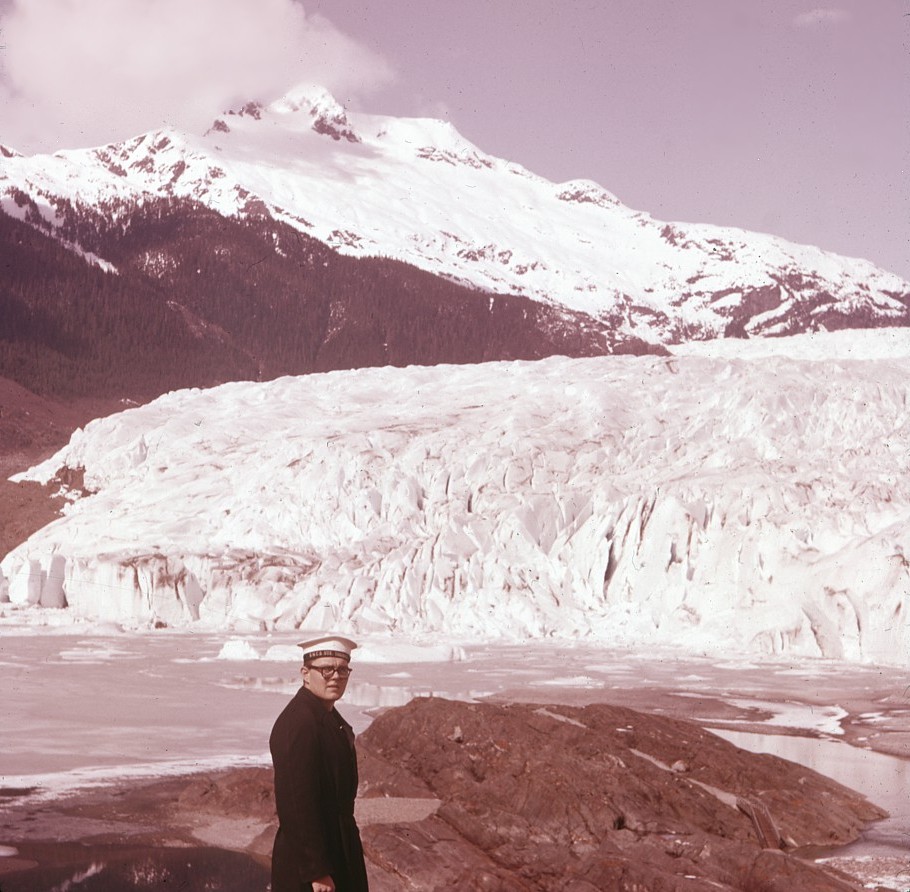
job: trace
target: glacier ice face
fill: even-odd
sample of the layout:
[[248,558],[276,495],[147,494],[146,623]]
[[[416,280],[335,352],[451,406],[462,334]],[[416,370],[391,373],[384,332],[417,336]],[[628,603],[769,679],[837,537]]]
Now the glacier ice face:
[[84,468],[89,495],[2,560],[12,605],[65,603],[74,616],[115,622],[220,628],[338,628],[361,634],[384,631],[449,639],[590,637],[614,644],[677,644],[701,652],[732,650],[905,663],[910,641],[907,598],[910,593],[910,412],[906,388],[908,359],[811,361],[767,355],[752,359],[614,357],[451,367],[359,370],[171,393],[148,405],[94,422],[75,434],[67,448],[28,476],[48,480],[61,465]]

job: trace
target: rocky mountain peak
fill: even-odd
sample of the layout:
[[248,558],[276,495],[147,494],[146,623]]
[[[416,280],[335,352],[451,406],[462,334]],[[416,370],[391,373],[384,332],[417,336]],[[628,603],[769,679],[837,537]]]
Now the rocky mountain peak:
[[606,208],[620,205],[619,199],[612,193],[590,180],[579,179],[565,182],[559,185],[557,196],[561,201],[572,202],[579,204],[591,204]]
[[355,131],[344,106],[324,87],[306,84],[301,84],[289,91],[283,96],[268,106],[268,112],[280,116],[306,113],[312,120],[312,128],[315,132],[329,136],[336,141],[361,142],[360,138]]

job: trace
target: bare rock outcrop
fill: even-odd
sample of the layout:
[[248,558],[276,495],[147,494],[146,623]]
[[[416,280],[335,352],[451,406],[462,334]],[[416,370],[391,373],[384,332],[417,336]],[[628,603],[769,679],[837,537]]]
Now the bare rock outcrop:
[[374,888],[381,892],[453,889],[490,892],[528,890],[551,892],[682,892],[686,890],[740,890],[744,892],[838,892],[859,888],[850,879],[827,872],[793,852],[807,846],[832,846],[852,841],[866,824],[884,815],[863,797],[810,770],[775,757],[748,753],[689,723],[614,706],[592,705],[588,707],[470,704],[425,697],[380,715],[360,738],[364,769],[362,796],[413,796],[421,790],[441,803],[433,815],[415,823],[375,823],[362,828]]

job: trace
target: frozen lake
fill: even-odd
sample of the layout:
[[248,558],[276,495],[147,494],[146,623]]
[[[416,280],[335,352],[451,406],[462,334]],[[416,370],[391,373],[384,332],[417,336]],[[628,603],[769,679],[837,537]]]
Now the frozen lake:
[[[133,634],[6,626],[0,636],[0,705],[4,729],[0,784],[54,789],[137,774],[162,774],[247,762],[268,762],[267,741],[272,722],[299,685],[297,634],[266,634],[239,636],[163,631]],[[581,643],[472,644],[455,642],[418,644],[377,637],[363,640],[342,710],[360,732],[377,708],[403,704],[416,695],[464,699],[487,697],[560,703],[612,702],[697,720],[710,727],[765,734],[762,739],[747,738],[753,747],[791,747],[784,755],[860,789],[882,804],[896,787],[893,777],[877,783],[876,769],[862,770],[863,760],[875,765],[873,748],[904,752],[910,735],[910,670],[846,664],[834,661],[752,661],[742,658],[720,661],[652,649],[646,654]],[[799,739],[781,732],[846,742],[807,752]],[[858,752],[861,760],[839,774],[839,752]],[[901,775],[902,789],[908,789],[906,773]]]
[[[362,639],[348,691],[339,708],[360,733],[379,709],[429,695],[460,699],[491,698],[572,704],[607,702],[698,721],[744,748],[776,754],[804,764],[860,791],[891,812],[891,818],[872,827],[860,841],[836,854],[891,865],[874,876],[901,884],[910,851],[910,702],[910,670],[817,660],[779,661],[731,657],[722,661],[651,648],[646,653],[582,643],[484,644],[451,642],[418,644],[378,637]],[[66,791],[118,781],[200,771],[226,766],[268,764],[268,736],[274,719],[299,686],[298,634],[227,635],[166,631],[127,634],[110,630],[0,625],[0,719],[3,729],[0,762],[0,817],[4,792],[15,801],[51,799]]]

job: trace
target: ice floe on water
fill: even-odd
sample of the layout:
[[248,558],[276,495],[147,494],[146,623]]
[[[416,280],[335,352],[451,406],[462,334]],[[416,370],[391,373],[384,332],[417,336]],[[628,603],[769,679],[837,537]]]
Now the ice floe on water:
[[247,641],[240,639],[231,639],[224,644],[220,650],[217,658],[223,660],[233,660],[237,661],[256,660],[261,659],[258,651]]
[[743,709],[752,710],[767,711],[772,717],[762,719],[762,725],[807,730],[821,734],[837,736],[844,733],[841,722],[849,714],[839,706],[828,706],[822,707],[803,703],[766,701],[754,699],[746,700],[730,698],[728,702]]
[[557,677],[537,680],[530,683],[534,686],[543,687],[558,687],[585,688],[602,687],[604,682],[593,678],[589,676],[571,676],[567,677]]
[[[464,647],[448,644],[428,644],[422,645],[409,642],[386,642],[372,641],[358,647],[356,651],[357,663],[428,663],[462,661],[466,658]],[[227,640],[220,650],[217,658],[223,660],[245,661],[262,659],[277,662],[300,662],[301,650],[296,645],[270,645],[263,655],[248,639],[234,637]]]

